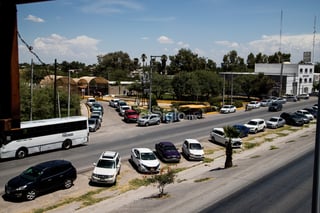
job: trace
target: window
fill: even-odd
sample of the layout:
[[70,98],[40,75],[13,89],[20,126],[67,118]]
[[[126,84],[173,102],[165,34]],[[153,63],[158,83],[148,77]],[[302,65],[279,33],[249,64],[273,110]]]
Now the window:
[[312,78],[309,78],[309,83],[312,83]]
[[304,83],[307,83],[307,78],[305,78],[304,81]]
[[311,74],[313,72],[312,68],[310,68],[309,71]]
[[305,73],[308,73],[308,69],[306,67],[305,69]]
[[300,69],[300,73],[302,74],[303,73],[303,69],[301,67]]

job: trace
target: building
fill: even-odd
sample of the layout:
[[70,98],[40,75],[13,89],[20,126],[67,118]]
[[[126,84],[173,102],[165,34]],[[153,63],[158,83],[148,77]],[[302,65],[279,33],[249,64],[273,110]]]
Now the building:
[[314,72],[314,65],[310,63],[304,64],[292,64],[288,63],[278,64],[263,64],[257,63],[259,64],[255,64],[255,73],[264,73],[264,75],[269,76],[275,81],[277,86],[270,92],[274,95],[278,96],[280,90],[282,95],[285,94],[290,94],[294,95],[307,94],[313,92]]

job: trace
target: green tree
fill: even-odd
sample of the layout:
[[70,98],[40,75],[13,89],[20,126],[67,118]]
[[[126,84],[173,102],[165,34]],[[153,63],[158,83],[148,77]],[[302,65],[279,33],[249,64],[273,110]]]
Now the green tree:
[[171,79],[169,79],[167,75],[162,75],[156,72],[154,72],[152,78],[152,91],[155,95],[157,99],[161,99],[163,95],[167,92],[171,91]]
[[168,167],[166,173],[163,169],[160,173],[161,174],[155,175],[153,176],[149,179],[151,183],[156,183],[159,190],[159,197],[161,197],[166,194],[164,192],[165,187],[169,184],[174,183],[174,182],[176,175],[174,171]]
[[240,134],[238,130],[231,126],[225,126],[223,127],[226,137],[228,138],[228,142],[226,144],[226,155],[225,168],[229,168],[233,166],[232,157],[233,152],[232,143],[232,138],[236,138],[239,137]]

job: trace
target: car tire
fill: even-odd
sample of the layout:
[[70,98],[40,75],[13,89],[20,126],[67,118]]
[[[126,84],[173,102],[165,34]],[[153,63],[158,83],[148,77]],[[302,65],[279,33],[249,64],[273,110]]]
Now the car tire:
[[65,189],[68,189],[72,187],[73,183],[74,182],[70,179],[66,179],[65,181],[64,179],[64,184],[63,185]]
[[26,200],[31,201],[35,199],[37,195],[37,191],[33,189],[31,189],[27,191],[25,195]]
[[21,159],[26,157],[28,154],[28,152],[26,148],[21,148],[17,150],[16,155],[15,155],[17,159]]
[[255,129],[254,131],[255,135],[258,131],[258,129]]
[[211,137],[211,140],[214,144],[216,141],[214,137]]
[[149,125],[148,121],[145,125],[147,128]]
[[160,125],[160,121],[157,121],[157,125]]
[[62,149],[67,150],[71,148],[72,144],[71,140],[65,140],[62,145]]

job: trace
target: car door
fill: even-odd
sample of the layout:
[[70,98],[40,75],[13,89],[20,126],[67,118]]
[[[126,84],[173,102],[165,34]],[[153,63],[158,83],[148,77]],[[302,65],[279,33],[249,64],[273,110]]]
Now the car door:
[[134,164],[138,166],[140,163],[140,152],[136,149],[134,149],[133,154],[134,155],[133,158]]

